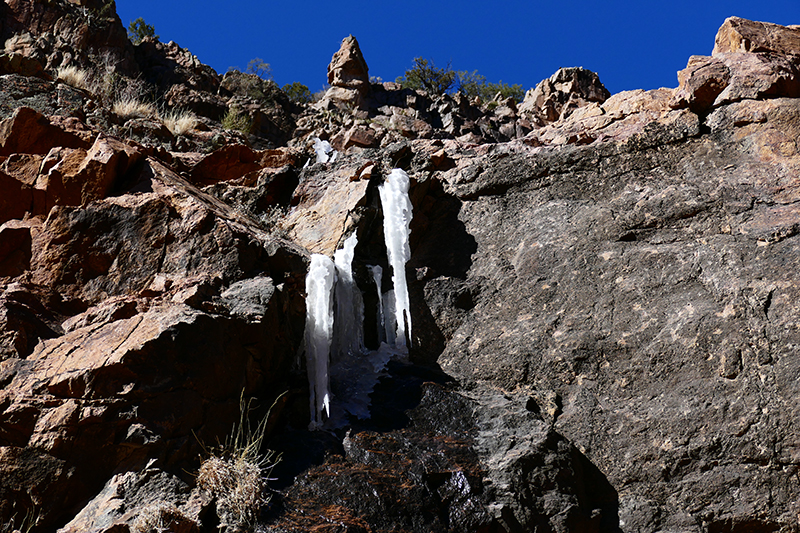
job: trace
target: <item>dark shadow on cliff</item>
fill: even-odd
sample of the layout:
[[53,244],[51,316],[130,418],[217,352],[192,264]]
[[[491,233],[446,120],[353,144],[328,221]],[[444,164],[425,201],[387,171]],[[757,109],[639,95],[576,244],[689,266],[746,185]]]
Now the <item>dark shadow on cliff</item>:
[[619,499],[618,494],[605,475],[582,453],[578,449],[573,447],[573,462],[575,466],[578,482],[575,488],[579,499],[587,509],[593,509],[593,518],[598,519],[599,533],[622,533],[619,524]]
[[424,364],[434,364],[450,339],[474,304],[480,289],[473,281],[467,281],[467,275],[472,265],[472,256],[477,250],[477,243],[474,237],[468,233],[464,224],[458,217],[463,203],[454,196],[445,192],[440,181],[430,179],[417,185],[410,193],[415,210],[411,228],[411,240],[412,256],[407,266],[411,312],[413,318],[411,360]]

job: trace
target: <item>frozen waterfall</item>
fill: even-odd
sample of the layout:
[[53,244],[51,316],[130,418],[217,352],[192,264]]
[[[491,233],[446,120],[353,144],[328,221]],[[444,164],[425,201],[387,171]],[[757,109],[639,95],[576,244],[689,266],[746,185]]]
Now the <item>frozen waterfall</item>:
[[407,358],[411,334],[411,321],[405,266],[410,256],[409,236],[412,207],[408,196],[409,179],[405,172],[395,169],[379,188],[384,217],[383,224],[388,263],[392,269],[393,289],[381,295],[382,267],[374,265],[368,266],[376,287],[378,299],[377,318],[380,346],[375,351],[365,349],[363,336],[364,314],[363,297],[353,275],[353,262],[358,241],[355,233],[346,239],[341,249],[335,252],[333,260],[314,253],[306,280],[307,295],[305,345],[310,391],[311,429],[346,425],[349,416],[367,418],[370,414],[370,395],[391,358]]
[[389,264],[393,272],[392,277],[394,288],[394,320],[396,325],[395,342],[398,347],[405,347],[407,338],[410,345],[411,333],[411,321],[408,288],[405,275],[405,266],[410,257],[409,235],[410,231],[409,226],[412,216],[412,206],[408,194],[410,184],[408,175],[402,169],[394,169],[390,174],[387,181],[379,186],[379,191],[383,212],[384,219],[383,224]]
[[314,429],[324,424],[323,411],[326,418],[330,418],[329,367],[329,361],[334,322],[333,291],[335,280],[335,265],[328,257],[315,253],[311,258],[311,263],[306,279],[306,321],[305,338],[307,369],[309,381],[311,418],[310,429]]

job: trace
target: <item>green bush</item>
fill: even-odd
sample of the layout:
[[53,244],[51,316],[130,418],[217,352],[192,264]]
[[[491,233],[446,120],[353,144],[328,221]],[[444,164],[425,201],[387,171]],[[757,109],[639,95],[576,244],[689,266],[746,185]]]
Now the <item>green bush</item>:
[[272,73],[270,65],[262,60],[261,58],[254,58],[249,62],[245,72],[249,74],[254,74],[260,78],[266,80],[272,80]]
[[459,91],[470,97],[479,97],[484,101],[492,100],[499,92],[504,99],[511,97],[520,102],[524,97],[524,91],[520,84],[510,85],[502,82],[494,83],[487,82],[484,76],[475,71],[454,71],[449,63],[445,68],[437,68],[433,62],[417,56],[414,60],[414,66],[405,72],[404,76],[398,77],[396,81],[404,87],[424,91],[438,95],[455,93]]
[[282,90],[293,102],[300,103],[308,103],[312,102],[312,96],[308,87],[298,82],[292,82],[294,83],[283,85]]
[[135,20],[130,22],[128,28],[128,36],[133,44],[140,44],[145,37],[151,37],[158,40],[159,36],[155,34],[154,26],[147,24],[141,16]]
[[414,59],[414,66],[405,72],[404,76],[398,77],[396,81],[404,87],[418,90],[422,90],[434,94],[441,95],[446,93],[452,88],[456,81],[457,74],[451,67],[450,63],[444,68],[437,68],[433,62],[420,57]]

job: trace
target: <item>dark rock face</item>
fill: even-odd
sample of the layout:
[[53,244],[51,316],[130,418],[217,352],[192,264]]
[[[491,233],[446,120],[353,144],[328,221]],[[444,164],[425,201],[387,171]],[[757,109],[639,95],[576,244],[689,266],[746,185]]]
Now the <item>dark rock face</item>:
[[[480,283],[481,293],[439,359],[443,369],[459,379],[550,391],[562,404],[553,426],[579,448],[620,490],[620,523],[633,532],[666,527],[699,531],[752,521],[755,515],[764,528],[788,521],[796,503],[794,447],[796,414],[789,404],[798,387],[793,378],[797,289],[793,255],[795,176],[794,149],[787,158],[776,153],[781,139],[795,139],[800,109],[796,100],[784,99],[718,109],[709,122],[716,124],[745,107],[765,113],[765,127],[746,124],[670,145],[658,142],[644,148],[631,143],[554,151],[545,149],[499,151],[492,166],[480,164],[476,171],[450,172],[449,189],[465,198],[457,215],[478,246],[465,282]],[[737,485],[736,506],[720,495]],[[469,185],[481,181],[480,194]]]

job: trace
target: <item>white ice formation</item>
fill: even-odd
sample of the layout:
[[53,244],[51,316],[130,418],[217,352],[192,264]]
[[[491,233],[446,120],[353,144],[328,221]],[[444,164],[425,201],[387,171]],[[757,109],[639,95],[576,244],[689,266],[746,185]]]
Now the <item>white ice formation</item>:
[[394,288],[394,312],[396,327],[396,343],[397,347],[406,346],[407,338],[410,345],[411,331],[411,321],[408,288],[405,275],[405,266],[410,257],[409,235],[410,231],[409,226],[412,216],[412,206],[408,194],[410,184],[408,175],[402,169],[394,169],[390,174],[387,181],[379,186],[379,193],[383,210],[384,222],[384,231],[389,263],[393,272],[392,277]]
[[339,153],[333,149],[329,142],[315,137],[313,148],[316,153],[317,163],[321,163],[334,162]]
[[310,429],[321,427],[324,422],[323,412],[326,418],[330,417],[329,368],[329,361],[334,322],[333,290],[335,281],[335,265],[327,256],[313,253],[306,281],[306,318],[305,341],[307,369],[309,381],[311,418]]
[[391,358],[407,358],[411,327],[407,282],[405,276],[405,265],[410,256],[409,236],[412,207],[408,197],[409,179],[405,172],[395,169],[379,190],[384,216],[384,230],[388,261],[392,269],[393,289],[381,295],[382,271],[380,266],[369,266],[378,296],[379,349],[372,351],[365,349],[363,338],[364,308],[361,292],[353,276],[353,260],[357,243],[356,234],[351,235],[334,255],[334,260],[318,254],[312,255],[310,269],[306,278],[307,304],[305,344],[310,391],[311,419],[310,429],[339,426],[347,422],[348,415],[366,419],[369,415],[369,396]]

